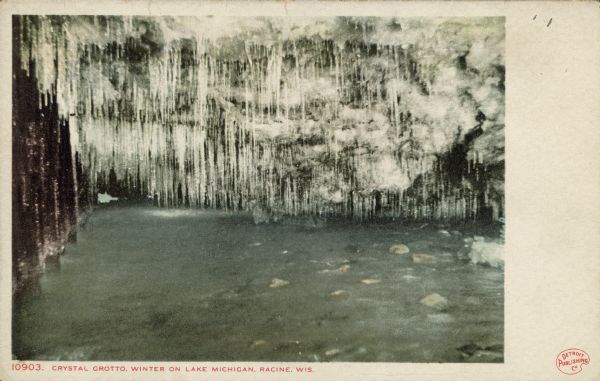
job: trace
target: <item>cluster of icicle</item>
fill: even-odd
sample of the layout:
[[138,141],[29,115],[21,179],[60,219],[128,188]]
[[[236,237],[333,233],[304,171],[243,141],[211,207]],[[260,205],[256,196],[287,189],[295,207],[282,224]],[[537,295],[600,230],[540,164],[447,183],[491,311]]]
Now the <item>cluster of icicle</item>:
[[[229,52],[201,33],[166,41],[157,52],[135,57],[136,44],[143,44],[133,18],[91,18],[87,24],[76,18],[23,17],[29,36],[22,36],[21,52],[24,64],[32,60],[42,93],[56,94],[60,115],[69,119],[73,152],[77,152],[90,176],[91,195],[98,191],[98,179],[105,179],[111,170],[126,187],[156,199],[161,206],[183,206],[249,210],[257,208],[286,215],[329,214],[366,218],[375,216],[448,219],[470,219],[482,205],[467,183],[460,191],[449,189],[432,173],[438,157],[451,148],[453,142],[475,125],[476,106],[460,107],[451,102],[457,89],[447,87],[461,75],[455,69],[437,70],[438,62],[419,61],[419,44],[365,44],[306,38],[300,40],[284,39],[263,44],[242,39],[242,50]],[[483,155],[469,151],[469,168],[484,169]],[[422,180],[417,190],[413,183],[419,176]],[[447,83],[439,80],[444,74],[450,77]],[[497,199],[494,212],[498,215]]]

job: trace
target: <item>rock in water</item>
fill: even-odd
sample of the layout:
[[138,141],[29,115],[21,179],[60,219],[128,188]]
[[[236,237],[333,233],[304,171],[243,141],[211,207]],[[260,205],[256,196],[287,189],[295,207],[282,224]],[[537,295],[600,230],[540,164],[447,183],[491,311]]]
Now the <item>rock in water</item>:
[[336,355],[340,353],[340,350],[336,348],[335,349],[331,349],[325,352],[325,355],[329,357],[332,356]]
[[406,245],[402,244],[394,244],[389,248],[389,252],[395,254],[406,254],[410,252],[409,248]]
[[434,257],[430,255],[424,254],[413,254],[412,257],[414,263],[421,263],[419,264],[426,263],[432,263],[434,259]]
[[448,307],[448,300],[444,297],[436,293],[431,293],[426,296],[420,300],[420,303],[429,307],[435,308],[441,310],[442,310]]
[[268,343],[265,340],[261,339],[257,340],[255,340],[250,346],[251,350],[252,349],[265,346]]
[[363,279],[362,278],[361,283],[362,283],[367,285],[379,283],[380,281],[379,279],[367,278]]
[[329,294],[329,297],[333,299],[344,299],[349,297],[349,293],[347,291],[343,290],[336,290]]
[[466,361],[471,362],[481,363],[483,362],[487,363],[492,362],[501,362],[504,356],[500,353],[490,351],[482,350],[478,350]]
[[502,353],[504,352],[504,348],[503,344],[495,344],[484,348],[486,352],[487,351]]
[[476,343],[470,343],[457,348],[455,349],[460,352],[461,356],[469,362],[500,362],[503,358],[503,344],[498,344],[494,345],[484,348]]
[[483,349],[482,347],[478,345],[473,343],[470,343],[457,348],[456,348],[461,354],[462,356],[466,358],[470,357],[476,352]]
[[280,288],[289,285],[289,282],[281,279],[275,278],[273,278],[269,286],[271,288]]
[[350,265],[345,265],[341,266],[338,270],[340,272],[344,273],[349,271],[350,269]]

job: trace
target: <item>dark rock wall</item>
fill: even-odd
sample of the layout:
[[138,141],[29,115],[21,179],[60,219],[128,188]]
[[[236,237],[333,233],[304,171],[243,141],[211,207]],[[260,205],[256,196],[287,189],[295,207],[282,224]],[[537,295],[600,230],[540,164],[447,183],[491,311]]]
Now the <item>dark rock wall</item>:
[[13,246],[13,290],[20,287],[29,280],[34,279],[47,257],[58,254],[66,240],[75,238],[75,226],[77,219],[77,207],[87,202],[85,194],[80,194],[82,200],[78,200],[75,176],[77,171],[81,180],[83,168],[79,165],[76,171],[72,156],[68,121],[59,116],[55,91],[40,92],[36,77],[28,74],[21,68],[22,64],[27,65],[30,73],[35,73],[36,60],[23,61],[20,53],[18,36],[22,34],[26,40],[28,31],[23,29],[20,18],[15,17],[13,21],[14,43],[13,65],[14,69],[12,87],[13,111],[12,186],[13,208],[12,242]]

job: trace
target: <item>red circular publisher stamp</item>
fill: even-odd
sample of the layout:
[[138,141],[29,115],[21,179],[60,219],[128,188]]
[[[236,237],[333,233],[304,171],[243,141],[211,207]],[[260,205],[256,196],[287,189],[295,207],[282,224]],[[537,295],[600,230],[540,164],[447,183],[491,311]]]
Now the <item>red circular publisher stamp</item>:
[[588,354],[584,351],[580,349],[575,348],[572,348],[561,351],[556,358],[556,365],[559,371],[568,375],[573,375],[578,373],[582,371],[582,366],[589,364],[590,358]]

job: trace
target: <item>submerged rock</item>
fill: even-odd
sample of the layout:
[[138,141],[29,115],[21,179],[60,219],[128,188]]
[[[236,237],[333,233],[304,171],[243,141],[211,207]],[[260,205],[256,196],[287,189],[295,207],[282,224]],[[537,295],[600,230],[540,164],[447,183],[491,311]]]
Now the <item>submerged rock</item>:
[[406,245],[402,244],[394,244],[389,248],[389,252],[395,254],[400,254],[400,255],[409,253],[411,251],[410,250]]
[[323,274],[331,273],[335,270],[327,269],[322,269],[324,270],[319,270],[318,273]]
[[277,278],[273,278],[271,281],[271,283],[269,285],[270,288],[280,288],[289,285],[289,283],[288,281]]
[[251,349],[253,349],[266,346],[268,342],[262,339],[257,339],[259,340],[255,340],[250,346]]
[[459,352],[463,358],[470,362],[497,362],[503,360],[503,345],[499,344],[483,348],[484,347],[474,343],[470,343],[457,348],[456,348]]
[[402,278],[408,281],[414,281],[412,280],[420,279],[420,277],[411,275],[409,274],[405,275],[403,275]]
[[421,253],[417,254],[413,254],[412,257],[413,262],[416,263],[422,264],[425,263],[431,263],[434,261],[434,257],[430,255],[424,254],[419,254]]
[[454,318],[450,315],[446,313],[438,313],[434,314],[428,314],[427,317],[428,320],[434,322],[434,323],[443,324],[449,323],[454,321]]
[[501,362],[503,358],[503,353],[500,353],[492,351],[482,350],[478,350],[469,358],[468,362],[479,362],[483,363],[496,362]]
[[504,352],[504,348],[503,344],[494,344],[490,346],[484,348],[486,351],[499,352],[503,353]]
[[340,290],[342,289],[331,292],[329,295],[330,298],[335,299],[344,299],[349,297],[349,293],[345,290]]
[[344,265],[339,268],[338,269],[339,272],[345,273],[349,271],[350,269],[350,265]]
[[380,283],[380,279],[366,278],[361,280],[361,283],[368,285],[379,283]]
[[347,252],[352,253],[359,253],[361,251],[359,247],[355,245],[348,245],[343,249]]
[[325,352],[325,355],[329,357],[334,356],[340,353],[341,352],[340,349],[334,348],[335,349],[331,349]]
[[483,349],[482,347],[478,345],[473,343],[470,343],[457,348],[455,349],[460,352],[461,356],[462,356],[466,358],[471,356],[476,352]]
[[420,303],[426,306],[442,310],[448,307],[448,300],[444,297],[436,293],[431,293],[426,296],[420,300]]

